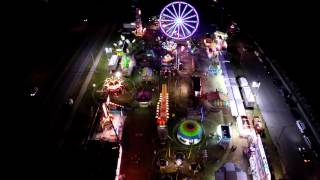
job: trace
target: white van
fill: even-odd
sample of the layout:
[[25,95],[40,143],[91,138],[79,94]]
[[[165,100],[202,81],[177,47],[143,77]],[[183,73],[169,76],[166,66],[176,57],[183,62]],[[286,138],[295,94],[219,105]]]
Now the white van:
[[305,135],[303,135],[303,138],[305,142],[309,148],[310,149],[312,149],[312,145],[310,139]]
[[236,80],[238,80],[238,83],[240,87],[244,87],[249,86],[249,84],[246,78],[244,77],[240,77]]
[[255,98],[249,86],[245,86],[243,87],[242,87],[241,91],[242,93],[245,106],[245,107],[249,108],[253,108],[255,104]]
[[306,128],[305,124],[300,120],[298,120],[297,119],[296,124],[298,128],[301,133],[305,133],[304,132]]

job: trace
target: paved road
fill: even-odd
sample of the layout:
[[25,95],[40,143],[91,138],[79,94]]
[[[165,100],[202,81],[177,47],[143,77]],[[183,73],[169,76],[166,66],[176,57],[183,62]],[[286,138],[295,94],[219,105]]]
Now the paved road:
[[257,93],[257,102],[260,108],[262,113],[265,120],[273,141],[278,149],[279,154],[282,158],[282,162],[285,167],[285,171],[290,179],[311,179],[314,175],[312,170],[306,168],[301,157],[300,156],[297,149],[300,146],[306,146],[303,141],[301,134],[298,130],[295,124],[296,119],[293,116],[290,110],[288,105],[285,103],[285,99],[281,96],[277,88],[273,84],[272,80],[266,75],[263,65],[253,53],[245,53],[242,58],[241,64],[247,71],[247,77],[249,82],[256,81],[260,81],[261,85]]
[[[108,40],[111,37],[106,38],[107,35],[112,33],[115,28],[115,25],[108,25],[103,28],[96,34],[92,37],[85,41],[86,45],[75,54],[72,58],[70,62],[66,67],[54,85],[51,92],[48,96],[45,103],[48,107],[48,114],[50,118],[49,131],[48,131],[53,143],[59,142],[64,135],[64,133],[67,129],[66,128],[67,122],[67,118],[69,114],[72,109],[68,108],[64,104],[68,96],[73,96],[71,97],[76,98],[86,74],[88,71],[87,67],[91,64],[98,58],[96,52],[99,52],[104,42]],[[95,60],[93,56],[97,56]]]
[[120,174],[124,175],[126,180],[132,180],[151,179],[153,170],[153,159],[154,143],[153,139],[155,139],[157,133],[154,115],[154,108],[137,108],[128,112],[127,117],[125,124],[123,138],[123,153]]

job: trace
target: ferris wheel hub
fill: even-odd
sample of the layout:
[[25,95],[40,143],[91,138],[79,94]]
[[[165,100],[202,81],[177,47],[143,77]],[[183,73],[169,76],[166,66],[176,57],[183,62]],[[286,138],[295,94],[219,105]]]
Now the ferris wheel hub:
[[180,25],[183,24],[183,19],[181,17],[177,17],[179,18],[176,18],[176,23]]

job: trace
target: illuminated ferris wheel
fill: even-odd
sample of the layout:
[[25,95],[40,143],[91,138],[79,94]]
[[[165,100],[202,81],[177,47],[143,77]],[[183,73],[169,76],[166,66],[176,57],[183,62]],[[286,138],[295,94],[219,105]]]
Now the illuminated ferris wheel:
[[197,28],[199,24],[199,17],[197,12],[194,7],[187,3],[185,2],[177,1],[169,4],[162,9],[159,20],[161,29],[167,36],[177,40],[185,39],[193,35],[197,29]]

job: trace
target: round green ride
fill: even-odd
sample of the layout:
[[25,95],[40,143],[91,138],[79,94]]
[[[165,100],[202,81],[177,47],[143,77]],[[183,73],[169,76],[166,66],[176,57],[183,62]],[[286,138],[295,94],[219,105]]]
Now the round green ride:
[[201,140],[203,133],[203,129],[201,125],[196,121],[192,120],[187,120],[182,122],[181,122],[178,128],[177,135],[178,140],[183,144],[188,145],[193,145],[198,144]]

